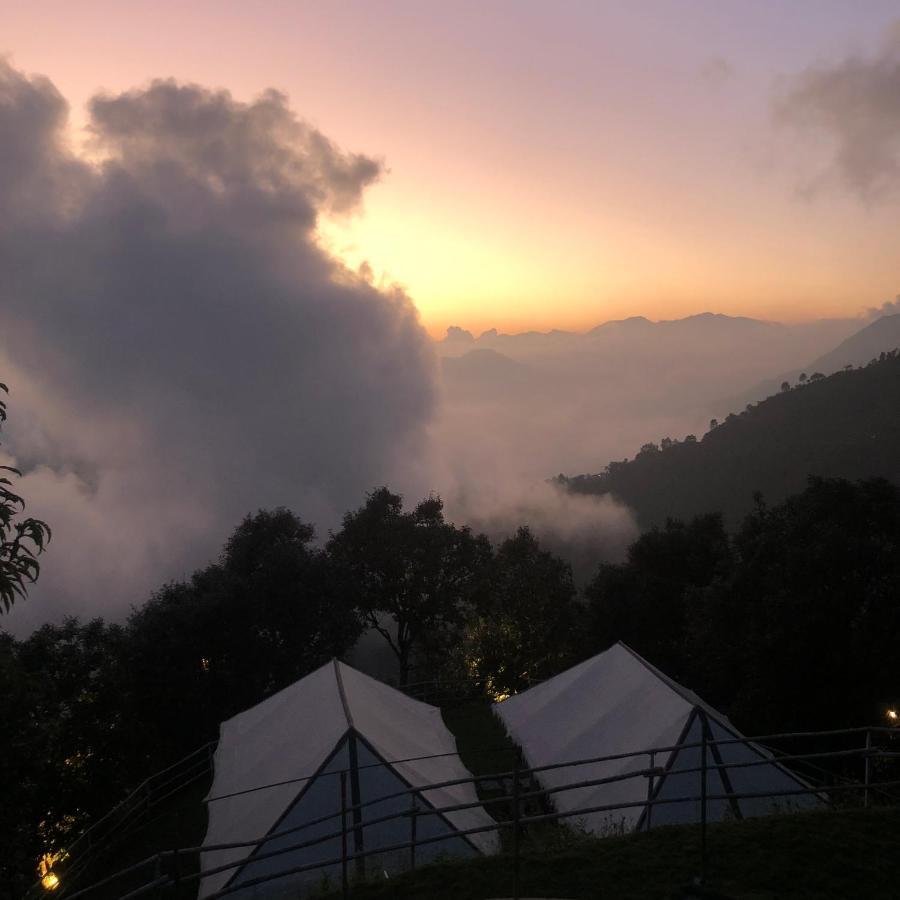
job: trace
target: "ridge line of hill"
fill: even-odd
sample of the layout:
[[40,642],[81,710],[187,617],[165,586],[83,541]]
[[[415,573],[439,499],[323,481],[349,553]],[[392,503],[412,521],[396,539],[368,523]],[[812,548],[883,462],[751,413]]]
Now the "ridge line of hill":
[[788,387],[736,414],[729,414],[721,425],[712,419],[710,430],[699,440],[691,434],[681,441],[664,438],[661,444],[645,443],[633,460],[611,461],[602,473],[557,477],[554,481],[573,493],[611,496],[632,508],[642,529],[662,524],[668,518],[684,518],[720,510],[731,527],[752,509],[755,492],[760,492],[768,502],[777,502],[802,489],[810,475],[859,479],[880,476],[900,484],[900,356],[896,350],[883,353],[863,368],[843,370],[827,377],[819,373],[793,388]]

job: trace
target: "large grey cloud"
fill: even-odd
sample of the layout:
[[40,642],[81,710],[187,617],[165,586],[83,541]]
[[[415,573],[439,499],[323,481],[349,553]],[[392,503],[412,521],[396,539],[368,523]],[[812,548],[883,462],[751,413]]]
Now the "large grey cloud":
[[95,97],[90,106],[91,162],[71,151],[66,142],[67,103],[51,83],[0,64],[0,365],[14,392],[5,448],[30,470],[21,485],[33,512],[58,526],[40,589],[12,623],[57,616],[61,610],[120,613],[153,586],[205,560],[243,513],[259,506],[287,503],[306,518],[331,523],[374,485],[386,481],[418,490],[434,403],[435,372],[431,347],[409,299],[399,291],[380,291],[332,258],[316,242],[316,225],[322,214],[349,214],[381,171],[380,163],[366,156],[342,153],[325,135],[296,118],[280,93],[268,92],[252,103],[239,103],[227,93],[163,80],[124,95]]
[[896,197],[900,186],[900,31],[895,27],[887,36],[879,51],[869,56],[852,55],[838,62],[813,66],[784,84],[775,104],[776,117],[782,122],[829,136],[833,142],[833,170],[847,187],[869,203]]

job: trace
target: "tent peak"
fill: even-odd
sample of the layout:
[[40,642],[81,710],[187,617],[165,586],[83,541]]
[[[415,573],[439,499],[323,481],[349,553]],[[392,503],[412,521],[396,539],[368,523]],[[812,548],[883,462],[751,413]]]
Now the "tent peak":
[[638,662],[694,708],[713,718],[730,724],[728,718],[712,707],[697,694],[689,688],[681,684],[656,667],[632,648],[622,641],[617,641],[614,646],[619,647],[626,651]]
[[332,660],[337,685],[344,713],[349,729],[354,729],[354,724],[352,715],[347,698],[341,673],[341,662],[334,656]]

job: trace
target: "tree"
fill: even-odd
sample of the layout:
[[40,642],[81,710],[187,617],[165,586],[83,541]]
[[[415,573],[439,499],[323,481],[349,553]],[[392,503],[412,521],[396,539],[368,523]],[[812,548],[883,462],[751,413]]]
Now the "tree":
[[495,695],[515,693],[529,686],[532,680],[551,677],[573,660],[575,649],[575,633],[581,610],[576,600],[571,567],[560,558],[541,548],[538,541],[526,526],[499,546],[491,568],[487,598],[468,626],[465,647],[467,669]]
[[685,522],[669,519],[663,528],[655,528],[645,533],[629,548],[627,560],[624,564],[603,564],[585,592],[588,608],[588,622],[584,634],[585,654],[595,654],[621,639],[673,677],[680,678],[686,674],[688,662],[685,649],[688,608],[694,591],[729,572],[732,565],[731,546],[720,514],[707,514]]
[[788,381],[783,381],[780,388],[781,392],[785,393],[790,391],[790,385]]
[[[12,466],[0,465],[0,605],[3,611],[9,611],[17,599],[26,599],[28,586],[36,582],[40,572],[40,564],[37,558],[44,550],[51,537],[51,530],[45,522],[32,518],[20,518],[26,507],[24,499],[13,491],[11,477],[21,477],[20,471]],[[5,422],[7,415],[5,400],[0,399],[0,427]],[[0,382],[0,392],[8,394],[8,387]]]
[[799,383],[802,384],[806,382],[807,381],[807,377],[806,373],[801,373],[798,379]]
[[61,625],[45,625],[20,643],[0,632],[0,783],[4,800],[0,806],[0,885],[14,885],[14,895],[25,896],[25,890],[33,881],[36,862],[44,853],[61,854],[86,824],[107,811],[135,781],[123,751],[123,729],[129,716],[139,716],[139,711],[130,709],[121,676],[127,660],[122,651],[122,629],[96,620],[84,624],[69,618]]
[[366,624],[385,639],[398,660],[400,684],[407,684],[416,654],[426,664],[442,657],[462,627],[480,592],[492,553],[487,537],[444,521],[442,500],[435,495],[422,500],[411,512],[403,512],[401,497],[382,487],[369,494],[365,505],[345,516],[341,529],[330,540],[326,549],[330,557],[349,577],[349,587]]
[[344,655],[357,640],[362,626],[329,559],[323,551],[313,547],[314,529],[285,508],[248,515],[230,536],[218,561],[194,573],[189,581],[165,585],[127,623],[127,649],[130,661],[132,705],[141,711],[147,767],[163,765],[215,737],[219,723],[305,675],[334,656]]
[[730,573],[702,589],[690,612],[689,643],[704,654],[703,666],[697,665],[692,685],[714,704],[721,703],[740,725],[756,733],[880,724],[884,714],[882,702],[897,696],[900,683],[900,603],[900,488],[882,478],[854,483],[845,480],[810,478],[807,489],[770,508],[759,502],[734,538],[736,564]]

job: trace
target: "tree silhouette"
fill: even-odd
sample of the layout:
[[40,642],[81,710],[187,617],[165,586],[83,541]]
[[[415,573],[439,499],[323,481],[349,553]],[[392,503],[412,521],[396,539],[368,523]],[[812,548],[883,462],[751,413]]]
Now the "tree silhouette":
[[[12,490],[12,477],[21,477],[21,472],[12,466],[0,465],[0,605],[3,611],[9,611],[17,599],[26,599],[28,586],[35,583],[40,573],[40,564],[37,558],[44,550],[51,537],[51,530],[45,522],[32,518],[20,518],[25,509],[25,500]],[[0,398],[0,427],[7,418],[6,401]],[[0,382],[0,392],[8,394],[8,387]]]
[[575,598],[576,592],[569,564],[541,547],[528,527],[520,527],[515,536],[504,541],[498,549],[492,566],[486,600],[468,626],[464,649],[468,672],[484,683],[492,694],[511,694],[528,687],[532,681],[554,675],[571,661],[576,627],[581,609]]
[[445,657],[448,645],[461,629],[482,585],[492,553],[487,538],[444,521],[442,499],[433,495],[421,501],[410,513],[402,510],[402,498],[383,487],[370,493],[364,506],[344,517],[342,529],[329,540],[327,550],[333,562],[347,573],[349,589],[367,625],[383,637],[397,658],[401,684],[408,684],[414,653],[430,659]]

